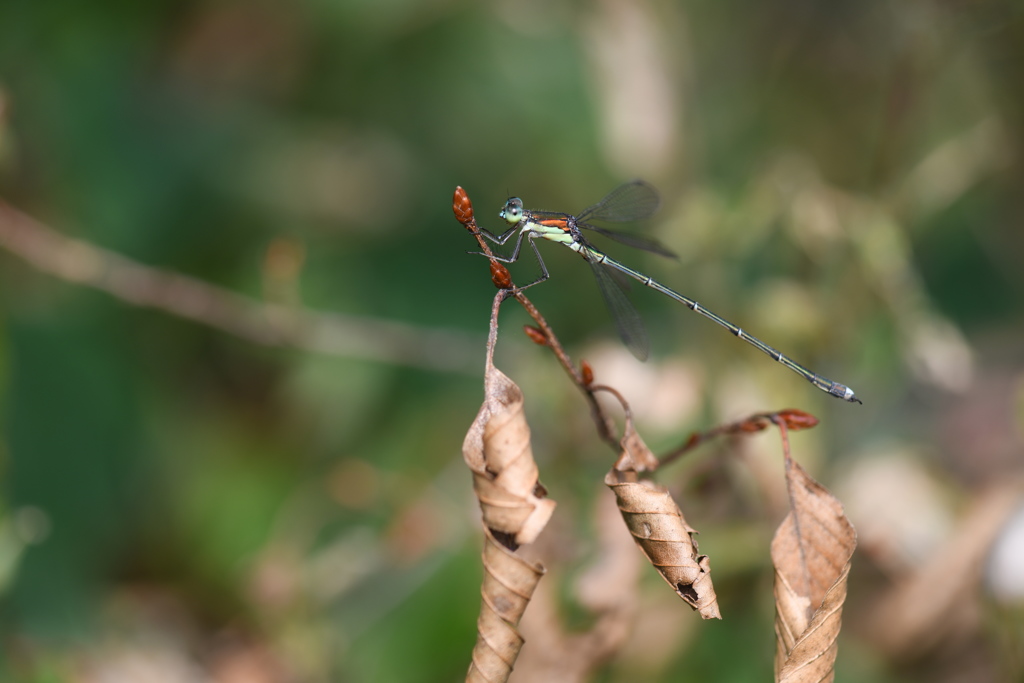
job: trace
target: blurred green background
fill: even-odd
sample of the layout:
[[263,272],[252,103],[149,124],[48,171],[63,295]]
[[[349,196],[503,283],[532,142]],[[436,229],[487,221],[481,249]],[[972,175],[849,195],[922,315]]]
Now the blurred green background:
[[[949,532],[959,508],[985,483],[1019,473],[1024,405],[1024,192],[1024,7],[1015,2],[522,2],[386,1],[135,3],[6,2],[0,5],[0,199],[67,236],[252,297],[338,317],[334,346],[319,352],[268,347],[42,273],[6,249],[0,255],[0,681],[445,681],[463,676],[475,636],[481,539],[460,443],[482,400],[483,344],[493,287],[475,244],[451,215],[452,191],[465,186],[483,226],[500,231],[497,212],[510,193],[536,208],[577,212],[623,180],[641,176],[660,188],[664,207],[645,230],[679,254],[677,263],[607,245],[613,255],[676,288],[819,372],[855,388],[864,406],[837,402],[669,299],[635,286],[633,296],[652,334],[652,361],[640,366],[620,347],[587,268],[569,251],[540,245],[554,277],[529,293],[567,346],[630,399],[647,442],[663,450],[695,430],[758,411],[798,406],[823,418],[819,429],[794,438],[795,455],[833,489],[857,460],[899,453],[942,492],[931,501],[950,518],[929,539]],[[766,680],[773,652],[769,539],[782,513],[736,482],[725,450],[666,476],[713,559],[725,622],[703,624],[645,567],[643,604],[672,620],[661,651],[627,650],[597,674],[600,681],[679,680],[680,670],[715,681]],[[524,390],[542,478],[559,507],[564,585],[593,552],[591,518],[612,453],[597,439],[583,402],[549,355],[518,332],[526,314],[509,303],[503,314],[497,362]],[[892,663],[849,618],[839,652],[839,681],[942,680],[962,661]],[[869,609],[887,560],[859,554],[847,614]],[[778,442],[770,437],[751,447],[777,466]],[[531,281],[537,268],[526,258],[512,269],[518,283]]]

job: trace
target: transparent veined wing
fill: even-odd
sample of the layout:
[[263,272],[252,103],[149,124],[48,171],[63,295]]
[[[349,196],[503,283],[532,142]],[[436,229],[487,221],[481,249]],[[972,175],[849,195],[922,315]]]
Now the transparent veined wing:
[[626,346],[636,358],[645,362],[649,356],[649,340],[643,323],[639,314],[628,299],[623,289],[612,276],[607,267],[593,261],[588,260],[621,339]]
[[660,204],[660,199],[656,190],[649,184],[641,180],[635,180],[621,185],[614,189],[598,202],[584,210],[576,216],[577,220],[583,222],[597,221],[616,222],[626,222],[645,219],[654,214]]

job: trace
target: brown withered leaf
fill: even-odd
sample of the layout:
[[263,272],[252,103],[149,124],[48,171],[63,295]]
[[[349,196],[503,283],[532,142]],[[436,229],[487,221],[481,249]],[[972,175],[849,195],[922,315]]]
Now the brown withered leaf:
[[528,561],[515,552],[522,544],[533,543],[550,518],[556,503],[545,498],[546,492],[538,480],[538,469],[532,455],[529,429],[523,408],[523,396],[519,387],[493,365],[493,351],[497,336],[497,314],[504,295],[499,293],[494,299],[485,374],[484,401],[464,440],[463,455],[473,474],[474,489],[480,503],[486,535],[483,556],[484,575],[478,634],[466,680],[492,683],[508,679],[523,643],[517,628],[520,620],[544,571],[542,566]]
[[532,455],[530,432],[523,409],[523,396],[519,386],[488,362],[485,380],[485,399],[464,440],[463,453],[465,461],[473,473],[475,491],[481,506],[485,526],[494,531],[509,535],[517,545],[528,544],[534,541],[553,513],[555,502],[543,497],[544,491],[538,480],[538,469]]
[[[633,632],[639,607],[638,580],[643,567],[641,558],[628,534],[623,534],[621,518],[612,498],[600,496],[594,500],[593,518],[596,544],[592,563],[582,569],[571,583],[545,581],[539,584],[521,624],[521,631],[528,641],[509,682],[530,683],[541,681],[556,681],[560,683],[580,683],[593,680],[600,669],[620,652]],[[565,592],[567,588],[574,595],[579,606],[587,615],[587,627],[567,623],[564,612]],[[543,554],[565,555],[565,539],[554,534],[540,538]]]
[[777,530],[771,546],[771,555],[775,571],[776,632],[777,648],[775,663],[775,679],[787,683],[833,681],[837,646],[851,557],[856,545],[856,532],[844,513],[840,502],[805,472],[798,464],[787,457],[786,462],[787,485],[792,509]]
[[638,471],[656,468],[657,460],[633,428],[631,420],[627,420],[625,434],[622,440],[623,452],[615,466],[605,477],[605,484],[613,490],[622,516],[636,543],[650,562],[679,596],[705,619],[721,617],[711,579],[709,557],[699,554],[695,537],[697,531],[688,525],[680,509],[667,489],[647,480],[639,480]]
[[543,566],[528,561],[509,549],[487,529],[482,559],[484,571],[481,612],[477,623],[478,635],[466,681],[481,682],[507,681],[524,641],[516,628],[544,572]]

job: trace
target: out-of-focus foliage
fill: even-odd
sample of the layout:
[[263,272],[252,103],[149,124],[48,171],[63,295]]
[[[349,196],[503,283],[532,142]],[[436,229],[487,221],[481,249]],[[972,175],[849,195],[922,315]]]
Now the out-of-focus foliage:
[[[478,351],[447,372],[410,361],[269,349],[42,274],[4,250],[0,260],[0,679],[18,681],[140,680],[154,670],[174,681],[439,681],[459,678],[467,668],[478,604],[480,534],[459,447],[479,404],[491,286],[486,262],[451,214],[451,191],[464,185],[485,228],[500,229],[497,212],[510,192],[536,208],[577,211],[624,179],[643,176],[661,189],[664,209],[647,229],[681,256],[673,263],[609,246],[609,252],[687,294],[820,372],[854,387],[864,407],[833,401],[716,327],[650,291],[632,293],[651,330],[653,360],[642,367],[620,349],[586,267],[569,250],[541,247],[554,277],[530,293],[566,344],[632,401],[638,420],[667,445],[694,428],[759,410],[798,405],[822,417],[822,427],[802,438],[805,467],[840,471],[861,456],[898,454],[937,473],[945,499],[968,499],[974,486],[1020,469],[1024,317],[1024,192],[1024,15],[1017,3],[770,2],[367,2],[219,3],[8,2],[0,4],[0,198],[70,236],[255,297],[353,316],[405,323],[400,332],[437,345],[430,332],[444,329]],[[611,666],[608,680],[677,680],[677,662],[713,681],[768,676],[773,640],[767,545],[774,521],[736,492],[712,491],[703,513],[701,549],[714,558],[723,625],[677,623],[678,600],[657,610],[673,635],[643,640]],[[516,333],[524,314],[508,306],[497,361],[524,390],[543,479],[558,500],[577,560],[588,552],[585,518],[609,462],[581,402],[544,351]],[[844,680],[940,680],[927,665],[895,673],[854,629],[839,651]],[[858,564],[903,569],[923,560],[912,554],[855,560],[846,614],[858,613]],[[942,509],[923,533],[930,543],[950,527]],[[528,257],[511,269],[521,284],[537,272]]]

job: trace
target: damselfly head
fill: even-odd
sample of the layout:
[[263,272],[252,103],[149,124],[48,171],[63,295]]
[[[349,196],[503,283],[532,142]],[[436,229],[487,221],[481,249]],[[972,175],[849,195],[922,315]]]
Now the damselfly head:
[[517,197],[510,197],[499,214],[499,216],[511,225],[515,225],[521,222],[524,218],[523,203],[521,199]]

